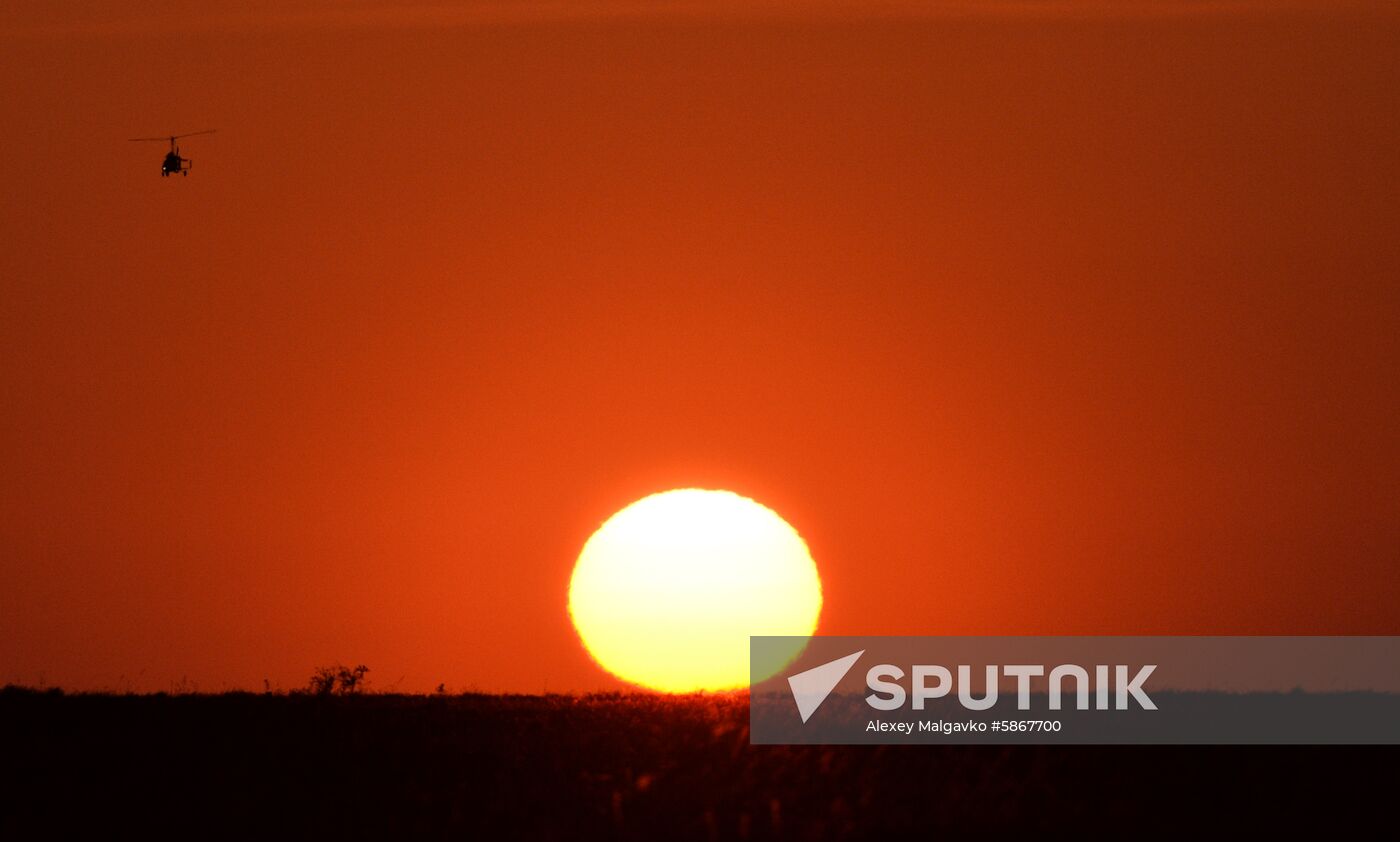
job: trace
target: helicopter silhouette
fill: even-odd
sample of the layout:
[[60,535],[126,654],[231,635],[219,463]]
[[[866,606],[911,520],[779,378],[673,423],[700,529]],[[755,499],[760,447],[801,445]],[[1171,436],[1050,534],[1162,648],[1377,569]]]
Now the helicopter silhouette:
[[149,137],[128,139],[133,142],[145,142],[149,141],[164,142],[169,141],[170,149],[164,158],[161,167],[161,176],[166,177],[176,173],[187,175],[193,162],[189,159],[181,157],[177,143],[179,139],[192,136],[215,133],[215,128],[201,131],[165,137]]

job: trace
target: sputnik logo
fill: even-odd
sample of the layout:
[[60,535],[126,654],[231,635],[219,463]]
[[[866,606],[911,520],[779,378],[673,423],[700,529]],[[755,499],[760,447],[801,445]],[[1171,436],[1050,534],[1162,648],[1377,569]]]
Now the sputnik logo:
[[861,650],[847,656],[790,676],[788,680],[801,719],[804,725],[866,650]]
[[[1062,710],[1063,685],[1068,677],[1077,683],[1075,707],[1080,710],[1090,710],[1090,681],[1088,668],[1073,664],[1064,664],[1051,668],[1034,664],[984,665],[985,689],[980,699],[972,696],[971,665],[956,666],[956,682],[953,671],[941,665],[915,665],[912,669],[912,688],[908,690],[898,682],[906,676],[905,670],[893,664],[878,664],[866,672],[866,685],[873,693],[865,697],[866,704],[877,711],[895,711],[911,701],[913,710],[925,710],[925,701],[950,696],[956,684],[956,699],[967,710],[981,711],[993,708],[998,702],[998,680],[1016,679],[1017,710],[1031,709],[1031,679],[1048,675],[1048,710]],[[859,651],[789,677],[788,681],[802,722],[806,723],[866,650]],[[1143,710],[1156,710],[1157,706],[1143,688],[1144,683],[1155,671],[1157,664],[1143,664],[1130,679],[1128,665],[1112,665],[1094,665],[1093,670],[1097,679],[1095,693],[1097,710],[1110,710],[1111,685],[1116,684],[1116,710],[1127,710],[1131,699]],[[929,678],[936,679],[932,686],[926,682]]]

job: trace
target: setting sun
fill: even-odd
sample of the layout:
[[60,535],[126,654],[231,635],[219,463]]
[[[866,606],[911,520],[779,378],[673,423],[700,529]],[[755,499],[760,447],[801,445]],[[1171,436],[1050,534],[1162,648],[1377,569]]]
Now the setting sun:
[[587,650],[602,667],[628,682],[667,692],[735,689],[749,684],[748,636],[753,635],[810,635],[815,631],[822,601],[820,578],[804,541],[779,515],[757,502],[727,491],[681,489],[656,494],[633,503],[612,516],[585,544],[573,572],[569,593],[569,612]]

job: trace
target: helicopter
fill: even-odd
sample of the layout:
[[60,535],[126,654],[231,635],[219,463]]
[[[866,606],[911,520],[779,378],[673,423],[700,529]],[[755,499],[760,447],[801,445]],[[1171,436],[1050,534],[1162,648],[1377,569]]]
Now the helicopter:
[[155,137],[133,138],[128,140],[135,142],[144,142],[149,141],[164,142],[169,141],[170,149],[164,158],[161,167],[161,176],[165,177],[177,173],[186,176],[193,162],[189,159],[181,157],[177,143],[179,139],[187,137],[215,133],[215,128],[201,131],[165,137]]

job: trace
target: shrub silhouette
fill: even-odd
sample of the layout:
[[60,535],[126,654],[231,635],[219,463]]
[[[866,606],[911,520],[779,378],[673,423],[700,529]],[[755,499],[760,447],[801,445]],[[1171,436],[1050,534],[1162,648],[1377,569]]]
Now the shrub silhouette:
[[370,669],[363,664],[350,668],[338,664],[331,666],[318,668],[309,680],[309,691],[314,695],[320,696],[339,695],[354,695],[360,692],[367,684],[366,674]]

